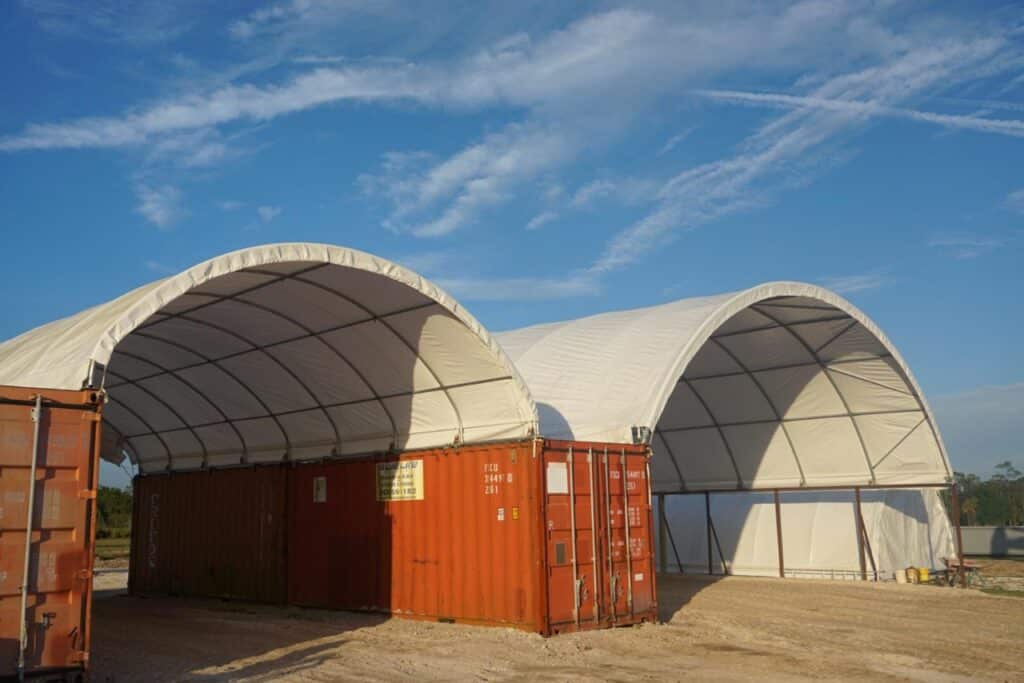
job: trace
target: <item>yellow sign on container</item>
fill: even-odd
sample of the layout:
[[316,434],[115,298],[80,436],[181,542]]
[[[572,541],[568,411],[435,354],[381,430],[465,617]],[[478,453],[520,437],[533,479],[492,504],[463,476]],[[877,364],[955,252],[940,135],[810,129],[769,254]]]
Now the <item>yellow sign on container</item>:
[[424,500],[423,477],[423,459],[397,461],[377,463],[376,474],[377,501],[399,501]]

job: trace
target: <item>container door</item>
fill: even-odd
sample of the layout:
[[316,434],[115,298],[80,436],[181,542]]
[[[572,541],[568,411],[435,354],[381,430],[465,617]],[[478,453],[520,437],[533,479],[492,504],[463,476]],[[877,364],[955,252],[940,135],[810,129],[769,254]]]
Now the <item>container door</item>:
[[570,446],[565,450],[545,450],[546,540],[547,545],[549,624],[553,633],[595,625],[602,619],[600,587],[603,581],[601,558],[595,526],[599,502],[596,495],[596,464],[587,450],[578,450]]
[[601,465],[604,521],[602,537],[607,570],[603,590],[608,606],[608,619],[614,623],[630,623],[647,617],[655,604],[652,557],[651,510],[646,454],[629,453],[623,449],[602,451],[600,455]]
[[[0,387],[0,677],[16,672],[21,651],[21,628],[25,622],[24,670],[29,674],[42,669],[81,668],[87,660],[92,559],[98,465],[97,458],[100,407],[88,392],[48,392],[38,412],[29,390]],[[22,609],[22,585],[27,583],[24,613]],[[27,577],[24,568],[26,548],[29,552],[29,567]],[[32,466],[35,451],[35,472]]]

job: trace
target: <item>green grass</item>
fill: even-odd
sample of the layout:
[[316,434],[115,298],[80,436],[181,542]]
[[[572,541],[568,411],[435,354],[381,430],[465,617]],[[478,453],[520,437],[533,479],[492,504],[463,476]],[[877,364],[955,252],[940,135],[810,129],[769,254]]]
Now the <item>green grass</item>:
[[1014,590],[997,587],[992,587],[988,588],[981,588],[980,590],[985,593],[1000,596],[1007,597],[1024,598],[1024,590]]
[[130,538],[106,538],[106,539],[96,539],[95,554],[98,559],[107,560],[129,556],[130,542]]

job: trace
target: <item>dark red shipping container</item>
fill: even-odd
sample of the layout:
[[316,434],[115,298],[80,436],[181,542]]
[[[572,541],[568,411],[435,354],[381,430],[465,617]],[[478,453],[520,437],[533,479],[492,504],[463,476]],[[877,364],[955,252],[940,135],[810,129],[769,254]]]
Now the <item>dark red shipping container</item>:
[[135,480],[129,589],[132,593],[222,597],[283,604],[286,598],[286,521],[287,469],[277,465],[234,469],[211,470],[139,477]]
[[[546,634],[655,620],[656,610],[647,453],[646,447],[539,440],[408,452],[398,455],[216,472],[149,476],[138,478],[131,588],[135,591],[242,597],[271,602],[283,601],[280,583],[256,580],[271,570],[267,557],[287,558],[287,602],[306,606],[377,611],[405,617],[466,623],[504,625]],[[286,541],[277,528],[256,534],[257,524],[238,534],[240,519],[228,523],[221,496],[236,497],[246,490],[287,487]],[[237,535],[235,555],[248,545],[251,562],[230,562],[232,580],[249,588],[232,594],[210,577],[226,573],[208,559],[211,545]],[[268,512],[235,498],[233,505],[251,514]],[[168,506],[171,490],[188,505]],[[188,544],[192,534],[199,535],[198,552]],[[147,565],[154,552],[159,572]],[[155,527],[157,541],[147,541]]]
[[[90,639],[93,551],[95,533],[101,403],[96,391],[61,391],[0,387],[0,678],[16,675],[20,670],[27,676],[77,674],[87,668]],[[26,549],[30,555],[26,573]]]

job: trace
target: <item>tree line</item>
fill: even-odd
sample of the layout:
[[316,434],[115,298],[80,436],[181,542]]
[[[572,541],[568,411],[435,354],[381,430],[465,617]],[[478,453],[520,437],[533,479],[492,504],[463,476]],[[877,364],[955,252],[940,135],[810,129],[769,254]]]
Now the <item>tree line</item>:
[[132,511],[132,494],[130,486],[122,489],[106,486],[100,486],[97,496],[97,538],[127,538],[130,534]]
[[[971,526],[1024,526],[1024,474],[1009,461],[1005,461],[996,466],[995,473],[987,479],[983,479],[977,475],[959,472],[955,472],[955,480],[960,492],[961,514],[960,524]],[[947,492],[942,496],[948,507],[951,501]]]

